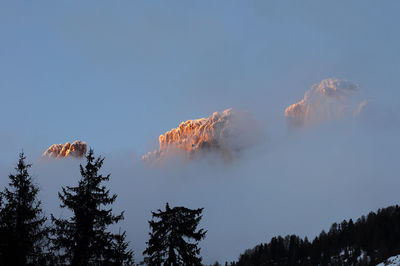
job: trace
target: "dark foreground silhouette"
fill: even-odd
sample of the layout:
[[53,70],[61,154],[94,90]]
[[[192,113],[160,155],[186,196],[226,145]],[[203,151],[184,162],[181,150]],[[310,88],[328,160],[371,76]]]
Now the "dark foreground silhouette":
[[375,265],[394,255],[400,254],[400,208],[398,205],[380,209],[376,213],[372,212],[366,217],[362,215],[355,223],[351,220],[345,220],[339,224],[334,223],[328,232],[323,231],[311,242],[306,238],[303,239],[295,235],[291,235],[284,237],[279,236],[272,238],[269,243],[261,244],[241,254],[238,261],[230,264],[235,266],[248,265]]
[[[129,247],[125,231],[112,232],[109,227],[116,224],[124,218],[122,213],[114,214],[111,207],[117,198],[117,194],[111,194],[106,185],[111,175],[103,175],[99,173],[104,161],[102,157],[95,158],[91,148],[86,156],[86,166],[79,165],[81,176],[76,186],[65,186],[58,195],[61,202],[60,207],[70,210],[71,216],[57,218],[51,215],[51,221],[44,216],[38,196],[39,188],[33,181],[29,173],[30,164],[25,163],[25,155],[21,152],[14,174],[9,175],[9,184],[0,194],[0,266],[44,266],[48,265],[97,266],[123,266],[134,265],[133,252]],[[144,252],[145,261],[140,264],[155,265],[201,265],[200,249],[197,243],[205,237],[206,231],[197,228],[201,218],[202,208],[193,210],[183,207],[170,208],[167,202],[165,211],[152,212],[153,220],[149,221],[151,230],[147,248]]]

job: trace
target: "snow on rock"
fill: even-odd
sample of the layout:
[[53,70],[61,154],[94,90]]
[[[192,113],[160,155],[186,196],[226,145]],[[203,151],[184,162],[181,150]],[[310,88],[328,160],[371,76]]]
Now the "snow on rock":
[[400,255],[398,255],[390,257],[385,261],[376,265],[377,266],[399,266],[400,264]]

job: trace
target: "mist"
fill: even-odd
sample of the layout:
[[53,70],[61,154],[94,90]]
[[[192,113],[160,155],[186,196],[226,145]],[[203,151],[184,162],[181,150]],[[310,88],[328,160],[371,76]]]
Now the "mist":
[[[376,209],[397,203],[400,181],[395,173],[400,171],[396,158],[400,145],[396,139],[399,133],[398,129],[379,128],[365,120],[341,119],[294,131],[287,129],[285,124],[269,124],[274,130],[266,131],[264,141],[246,151],[232,161],[223,160],[218,154],[211,152],[195,159],[177,155],[157,164],[149,164],[142,161],[139,154],[133,151],[104,153],[94,147],[95,155],[106,156],[101,174],[112,173],[108,187],[119,196],[113,206],[114,212],[125,211],[125,220],[117,225],[113,230],[120,228],[127,231],[128,239],[135,253],[135,262],[141,262],[149,230],[147,221],[151,219],[151,211],[164,208],[167,201],[171,206],[184,206],[190,208],[204,208],[202,221],[200,227],[208,231],[205,239],[200,243],[203,262],[208,264],[235,260],[244,250],[278,235],[295,234],[312,238],[322,230],[328,230],[331,223],[358,217]],[[86,161],[70,158],[59,160],[39,159],[27,152],[29,162],[34,162],[31,172],[40,189],[40,195],[46,215],[53,214],[57,217],[70,215],[69,211],[60,209],[57,193],[64,185],[76,186],[80,177],[78,164]],[[12,171],[11,166],[0,169],[4,176]]]

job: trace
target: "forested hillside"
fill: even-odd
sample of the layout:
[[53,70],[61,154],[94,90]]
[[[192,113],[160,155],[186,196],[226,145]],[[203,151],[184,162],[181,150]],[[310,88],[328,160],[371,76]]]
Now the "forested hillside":
[[375,265],[383,261],[389,257],[400,253],[400,207],[396,205],[385,208],[361,217],[355,223],[351,220],[345,220],[339,224],[334,222],[328,232],[323,231],[314,240],[310,241],[306,238],[303,239],[295,235],[289,235],[285,237],[278,236],[271,239],[269,243],[261,244],[241,254],[238,261],[231,264],[236,266],[247,265]]

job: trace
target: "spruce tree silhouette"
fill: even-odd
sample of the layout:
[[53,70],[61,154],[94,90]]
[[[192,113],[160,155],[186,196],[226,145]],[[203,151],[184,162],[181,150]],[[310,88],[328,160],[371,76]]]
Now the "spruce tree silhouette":
[[3,206],[0,212],[0,265],[20,266],[25,265],[46,265],[45,249],[48,235],[48,229],[44,225],[46,219],[43,214],[41,207],[41,202],[37,199],[38,187],[34,184],[28,171],[32,164],[25,164],[26,157],[23,152],[19,154],[19,159],[16,168],[16,174],[9,174],[10,181],[8,185],[1,194],[2,202]]
[[60,208],[66,208],[72,210],[72,216],[68,219],[56,219],[52,214],[52,221],[55,226],[53,232],[54,236],[53,241],[54,245],[53,247],[59,258],[58,263],[75,266],[106,265],[133,265],[133,252],[128,249],[128,245],[125,241],[125,232],[121,233],[115,234],[107,230],[109,226],[123,219],[123,212],[117,215],[113,215],[111,207],[107,209],[104,207],[113,204],[117,196],[116,194],[110,195],[110,191],[101,183],[109,180],[110,175],[104,176],[98,173],[103,164],[104,158],[99,157],[95,160],[93,151],[91,148],[86,157],[87,162],[85,168],[80,164],[81,179],[76,187],[63,187],[59,197],[62,203]]
[[[195,231],[202,217],[201,215],[203,208],[193,210],[182,207],[175,207],[171,209],[168,203],[166,203],[165,211],[158,210],[158,212],[152,212],[152,219],[149,223],[152,232],[149,233],[150,237],[149,241],[147,243],[147,248],[143,253],[143,255],[147,255],[143,261],[148,265],[201,265],[202,258],[198,256],[200,253],[200,248],[197,246],[199,241],[205,237],[206,233],[207,232],[202,229]],[[192,239],[196,241],[193,243],[185,241],[185,239]],[[157,221],[154,220],[156,217]]]

